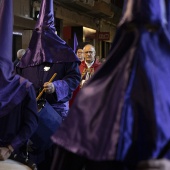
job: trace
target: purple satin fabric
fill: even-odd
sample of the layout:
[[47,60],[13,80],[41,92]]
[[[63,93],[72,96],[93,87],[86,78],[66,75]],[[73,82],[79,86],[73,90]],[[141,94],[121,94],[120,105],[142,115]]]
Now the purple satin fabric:
[[41,5],[40,11],[39,18],[36,24],[35,29],[38,29],[41,33],[42,31],[42,30],[47,28],[47,29],[49,28],[55,32],[56,28],[55,30],[54,21],[54,14],[53,10],[54,12],[53,5],[53,0],[47,0],[49,1],[43,0],[41,4]]
[[18,67],[22,68],[26,68],[26,67],[39,65],[45,62],[53,63],[64,62],[76,62],[80,63],[79,59],[78,58],[73,51],[71,47],[67,45],[65,41],[60,38],[59,36],[55,34],[54,20],[53,5],[53,0],[42,0],[39,18],[37,21],[33,34],[30,41],[29,46],[25,54],[22,58],[20,63],[19,63]]
[[167,10],[166,11],[167,21],[167,25],[169,32],[170,30],[170,1],[168,0],[166,1],[164,2],[166,2],[165,5]]
[[[52,137],[54,143],[65,148],[65,149],[77,154],[93,160],[116,160],[131,164],[135,164],[141,160],[152,158],[165,157],[170,158],[170,149],[164,150],[170,143],[170,82],[169,76],[170,74],[170,36],[166,26],[167,16],[163,15],[165,11],[164,7],[164,1],[160,0],[130,0],[125,3],[124,12],[117,31],[113,44],[106,61],[79,93],[74,102],[67,118]],[[147,24],[149,21],[149,27]]]
[[9,79],[13,76],[11,74],[13,70],[12,57],[12,24],[10,23],[13,23],[12,16],[12,3],[10,0],[4,1],[6,0],[2,0],[0,3],[0,38],[1,42],[0,49],[0,72],[1,76],[0,87],[1,92],[4,86],[5,88],[7,84],[8,85],[9,81],[8,83]]
[[33,85],[32,87],[31,85],[27,90],[27,94],[25,98],[23,99],[21,103],[17,104],[9,113],[9,114],[2,117],[0,117],[0,147],[2,147],[6,146],[10,144],[14,148],[15,152],[27,141],[34,132],[36,129],[38,125],[38,116],[37,118],[36,113],[37,107],[35,94]]
[[1,0],[0,3],[0,54],[0,117],[1,117],[9,113],[16,105],[22,101],[26,94],[26,89],[29,85],[29,83],[24,79],[19,76],[14,74],[13,71],[14,65],[13,67],[12,58],[12,41],[13,21],[13,9],[12,11],[13,5],[12,0]]
[[142,24],[147,23],[160,23],[165,22],[165,13],[166,11],[164,9],[165,5],[163,0],[163,2],[158,0],[154,1],[154,0],[145,1],[139,0],[136,1],[132,0],[125,0],[124,2],[123,15],[119,24],[119,25],[123,23],[133,22],[133,21],[139,24],[142,23]]

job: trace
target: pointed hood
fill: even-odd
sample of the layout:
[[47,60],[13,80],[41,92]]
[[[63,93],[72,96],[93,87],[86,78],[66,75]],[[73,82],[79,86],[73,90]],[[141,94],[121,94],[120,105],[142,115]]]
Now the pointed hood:
[[0,0],[0,51],[0,117],[1,117],[9,113],[17,104],[21,102],[23,98],[26,94],[26,85],[29,86],[29,84],[27,84],[27,81],[19,76],[14,74],[13,69],[14,67],[12,61],[12,41],[13,21],[13,12],[12,7],[13,9],[13,3],[12,5],[13,0]]
[[147,1],[139,0],[136,1],[132,0],[125,0],[124,3],[123,13],[122,18],[119,24],[120,25],[124,23],[128,23],[132,22],[136,23],[147,24],[147,23],[152,24],[152,23],[157,24],[161,23],[166,24],[164,23],[168,21],[166,19],[165,2],[163,1],[155,0],[157,1],[151,0]]
[[78,46],[78,42],[76,33],[74,33],[74,51],[76,54],[76,52]]
[[45,62],[53,63],[64,62],[73,62],[75,61],[80,63],[80,62],[74,52],[73,52],[72,48],[68,46],[64,40],[63,40],[55,33],[54,20],[53,0],[42,0],[41,3],[39,18],[37,21],[33,34],[31,38],[29,46],[25,54],[22,58],[20,63],[18,67],[23,68],[31,66],[35,66]]
[[[163,152],[168,146],[170,139],[170,114],[169,110],[170,106],[170,81],[169,77],[170,69],[170,35],[167,33],[164,14],[165,8],[162,0],[127,0],[124,9],[122,20],[121,20],[111,49],[106,61],[82,89],[77,96],[69,112],[67,119],[62,123],[61,127],[52,138],[53,142],[63,147],[67,150],[92,160],[115,160],[134,165],[142,160],[147,160],[153,158],[158,158],[161,156],[169,158],[170,152],[170,148]],[[145,29],[145,23],[158,26],[157,29]]]
[[0,64],[0,68],[1,76],[2,76],[1,80],[3,80],[3,85],[1,82],[0,87],[0,88],[5,87],[5,86],[8,82],[8,78],[9,80],[11,77],[11,73],[13,70],[13,65],[11,61],[12,61],[12,40],[13,22],[12,15],[13,17],[12,8],[11,0],[6,0],[8,1],[2,0],[0,2],[0,39],[1,43],[0,48],[0,58],[1,56]]

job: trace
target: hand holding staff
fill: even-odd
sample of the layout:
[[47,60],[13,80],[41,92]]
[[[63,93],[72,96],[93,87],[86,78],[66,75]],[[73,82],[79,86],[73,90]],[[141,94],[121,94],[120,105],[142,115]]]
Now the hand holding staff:
[[[46,88],[43,88],[43,89],[39,94],[36,99],[38,101],[40,99]],[[48,83],[51,83],[54,79],[56,77],[57,73],[54,73],[54,74],[51,78]]]

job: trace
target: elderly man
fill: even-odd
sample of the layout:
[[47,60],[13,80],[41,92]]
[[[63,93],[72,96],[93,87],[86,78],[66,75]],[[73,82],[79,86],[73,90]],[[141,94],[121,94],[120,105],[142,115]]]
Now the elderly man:
[[17,57],[15,61],[14,62],[14,69],[16,66],[19,62],[24,54],[25,54],[26,50],[24,49],[19,49],[17,52]]
[[89,44],[85,45],[83,49],[84,57],[84,61],[81,63],[80,68],[81,75],[82,79],[80,85],[81,88],[84,84],[84,82],[85,84],[90,77],[91,79],[91,77],[98,68],[99,68],[100,64],[96,59],[95,55],[96,57],[96,53],[95,48],[93,45]]
[[69,107],[71,107],[79,91],[83,86],[100,66],[102,64],[97,61],[99,60],[96,60],[96,54],[95,47],[93,45],[89,44],[88,44],[86,45],[85,45],[83,49],[79,49],[79,52],[84,54],[84,59],[81,63],[79,67],[81,74],[81,80],[80,84],[74,92],[72,97],[70,101],[69,102]]

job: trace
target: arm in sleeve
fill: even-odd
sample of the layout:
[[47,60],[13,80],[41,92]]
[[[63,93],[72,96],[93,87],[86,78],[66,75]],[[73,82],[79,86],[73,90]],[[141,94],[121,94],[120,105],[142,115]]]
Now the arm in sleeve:
[[53,82],[55,89],[56,97],[57,95],[57,100],[59,101],[63,100],[64,101],[68,101],[71,97],[73,91],[77,88],[79,84],[81,79],[81,75],[79,70],[79,66],[78,63],[74,62],[70,63],[66,63],[65,65],[66,73],[62,80],[58,80]]
[[22,117],[20,121],[21,125],[17,135],[16,136],[13,140],[12,139],[11,146],[15,149],[13,150],[17,149],[25,143],[31,136],[34,132],[38,126],[37,106],[37,105],[35,93],[33,86],[30,86],[28,89],[28,93],[23,102],[24,102],[22,108],[22,114],[21,118]]

